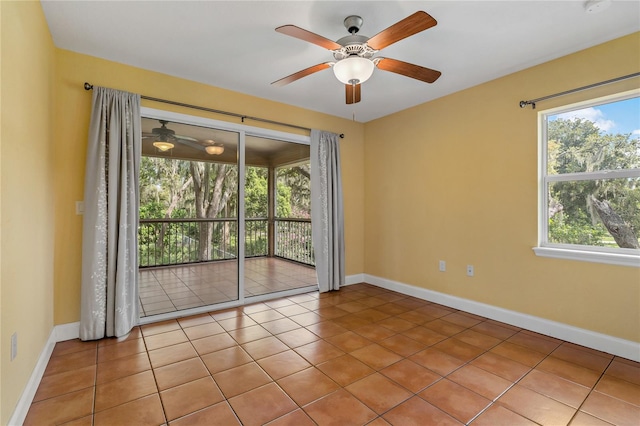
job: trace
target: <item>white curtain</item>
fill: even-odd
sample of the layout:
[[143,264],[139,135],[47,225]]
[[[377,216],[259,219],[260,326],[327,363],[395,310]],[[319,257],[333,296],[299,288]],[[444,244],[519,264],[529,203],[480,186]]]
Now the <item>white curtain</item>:
[[93,87],[92,110],[88,141],[84,198],[82,280],[80,335],[81,340],[91,340],[106,337],[126,335],[138,321],[138,260],[137,234],[139,193],[138,181],[141,152],[141,120],[139,95],[101,87]]
[[312,232],[319,291],[324,292],[332,290],[339,290],[340,286],[344,285],[345,277],[344,254],[344,225],[343,202],[338,135],[328,132],[316,130],[311,130],[311,189],[312,201],[311,205],[312,227]]

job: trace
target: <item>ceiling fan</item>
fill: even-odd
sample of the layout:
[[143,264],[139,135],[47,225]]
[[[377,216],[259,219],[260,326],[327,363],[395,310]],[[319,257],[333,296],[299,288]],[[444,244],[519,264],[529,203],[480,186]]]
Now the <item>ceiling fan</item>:
[[192,147],[204,150],[211,155],[221,155],[224,151],[224,146],[221,144],[217,144],[212,140],[208,140],[204,141],[206,145],[201,145],[198,139],[187,136],[180,135],[176,135],[174,130],[168,128],[167,125],[169,122],[165,120],[159,120],[161,127],[157,128],[153,128],[151,133],[143,133],[143,138],[154,138],[153,146],[162,152],[164,152],[174,148],[175,144],[173,143],[183,143]]
[[293,25],[286,25],[276,28],[277,32],[315,44],[331,51],[336,61],[332,61],[321,63],[297,72],[272,83],[275,86],[283,86],[304,77],[333,66],[334,74],[345,86],[347,104],[359,103],[361,99],[361,86],[372,74],[375,67],[422,81],[432,83],[440,77],[441,72],[417,65],[385,57],[372,57],[379,51],[392,44],[436,25],[437,21],[424,11],[418,11],[375,35],[371,38],[357,34],[364,21],[360,16],[351,15],[344,19],[344,24],[350,35],[341,38],[335,42],[324,37]]

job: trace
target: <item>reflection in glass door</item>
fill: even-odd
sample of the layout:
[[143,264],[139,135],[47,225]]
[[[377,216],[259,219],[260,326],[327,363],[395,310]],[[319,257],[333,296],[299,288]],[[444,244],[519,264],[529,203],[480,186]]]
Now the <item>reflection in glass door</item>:
[[317,290],[317,283],[311,238],[309,145],[308,138],[277,132],[258,130],[255,134],[247,135],[247,126],[237,125],[147,109],[147,117],[142,118],[143,137],[140,173],[139,270],[139,309],[142,323],[184,315],[227,308],[270,298]]
[[145,317],[170,313],[204,306],[236,302],[240,299],[238,265],[238,194],[239,176],[238,155],[240,135],[235,132],[149,118],[142,118],[143,133],[142,156],[140,172],[139,273],[140,316]]
[[277,293],[284,294],[317,289],[317,282],[311,235],[310,152],[309,145],[251,136],[247,136],[245,144],[245,184],[244,188],[245,224],[244,295],[247,299]]

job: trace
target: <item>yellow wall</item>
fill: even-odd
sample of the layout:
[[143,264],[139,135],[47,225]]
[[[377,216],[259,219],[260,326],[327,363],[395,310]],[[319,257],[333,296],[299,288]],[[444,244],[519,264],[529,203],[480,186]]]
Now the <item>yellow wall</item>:
[[[371,122],[366,125],[116,63],[54,48],[39,2],[0,2],[2,48],[0,130],[0,309],[0,423],[6,424],[54,324],[72,323],[79,319],[82,216],[75,215],[75,201],[82,200],[87,133],[91,95],[82,88],[83,81],[153,96],[347,134],[341,145],[346,212],[347,274],[366,273],[640,342],[639,269],[535,257],[532,251],[537,236],[537,112],[517,107],[520,101],[637,71],[640,60],[640,34],[634,34]],[[538,105],[541,109],[638,86],[636,79]],[[19,336],[19,356],[10,363],[9,336],[16,331]],[[463,271],[466,264],[475,264],[476,276],[468,279]],[[447,273],[436,272],[438,259],[447,260]],[[143,102],[147,106],[170,109],[167,105]],[[176,111],[195,114],[193,110],[171,108]]]
[[[13,2],[1,1],[1,51],[2,55],[1,74],[1,171],[1,208],[0,311],[0,356],[1,380],[0,425],[7,423],[45,345],[53,326],[53,264],[54,232],[53,209],[55,188],[53,178],[52,150],[54,143],[51,133],[51,100],[54,69],[54,48],[39,2]],[[18,356],[10,362],[10,337],[15,331],[18,335]]]
[[[631,340],[640,343],[640,269],[536,257],[532,249],[537,242],[537,111],[593,97],[638,87],[640,78],[537,104],[537,110],[518,108],[519,100],[535,98],[640,71],[640,32],[451,95],[368,123],[365,127],[365,273]],[[475,277],[466,277],[466,264],[475,265]],[[447,272],[437,272],[440,259],[447,261]]]
[[[363,178],[364,174],[364,125],[359,123],[253,97],[149,71],[62,50],[56,50],[57,77],[54,110],[54,139],[57,147],[54,152],[56,201],[53,212],[55,217],[55,324],[61,324],[79,321],[82,216],[75,216],[75,201],[83,199],[85,159],[91,96],[82,86],[85,81],[97,85],[126,90],[152,97],[160,98],[284,122],[346,134],[340,142],[344,188],[346,247],[346,274],[362,273],[364,269],[364,227],[362,221],[364,214]],[[144,106],[204,116],[220,120],[229,119],[222,116],[143,101]],[[250,125],[261,126],[256,122],[246,122]],[[280,131],[292,131],[280,126]]]

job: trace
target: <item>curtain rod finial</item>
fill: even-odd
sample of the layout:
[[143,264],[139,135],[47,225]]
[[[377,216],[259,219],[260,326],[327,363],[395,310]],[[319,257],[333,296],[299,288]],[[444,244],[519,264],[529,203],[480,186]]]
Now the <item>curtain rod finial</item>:
[[84,85],[84,89],[87,90],[91,90],[93,89],[93,85],[89,84],[91,83],[85,82]]
[[339,136],[342,140],[345,136],[344,134],[339,134]]

